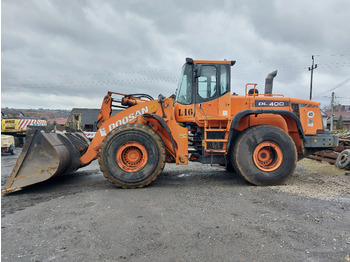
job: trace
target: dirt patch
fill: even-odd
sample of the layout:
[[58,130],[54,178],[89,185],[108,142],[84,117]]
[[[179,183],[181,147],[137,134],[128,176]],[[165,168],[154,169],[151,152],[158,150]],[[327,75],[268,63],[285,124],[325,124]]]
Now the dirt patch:
[[271,188],[279,191],[297,195],[309,196],[326,200],[331,200],[350,201],[350,177],[349,170],[341,170],[327,163],[308,159],[304,159],[299,161],[294,173],[285,183],[284,185],[276,186],[271,187]]

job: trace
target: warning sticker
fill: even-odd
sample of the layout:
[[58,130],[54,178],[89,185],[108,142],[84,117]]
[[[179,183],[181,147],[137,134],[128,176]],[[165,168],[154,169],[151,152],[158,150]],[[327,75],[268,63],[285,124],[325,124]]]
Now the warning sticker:
[[313,119],[308,119],[308,126],[311,127],[314,125]]
[[316,114],[312,111],[308,111],[307,114],[307,115],[309,118],[313,118],[315,115]]
[[100,131],[100,135],[102,136],[106,136],[106,132],[105,128],[102,128],[98,131]]
[[155,105],[151,105],[150,108],[152,110],[156,108],[157,108],[157,104],[153,104]]

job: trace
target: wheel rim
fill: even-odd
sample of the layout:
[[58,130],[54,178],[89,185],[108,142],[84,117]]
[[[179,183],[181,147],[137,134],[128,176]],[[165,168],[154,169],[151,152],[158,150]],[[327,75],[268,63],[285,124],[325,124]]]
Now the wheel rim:
[[273,171],[277,169],[281,164],[283,159],[283,156],[282,151],[278,145],[272,142],[263,142],[256,147],[253,154],[253,159],[255,164],[260,170],[267,171]]
[[122,169],[127,172],[134,172],[139,170],[146,165],[148,157],[147,152],[144,146],[137,142],[129,142],[119,147],[117,151],[116,158],[117,162],[121,169]]
[[340,163],[343,164],[345,164],[346,163],[348,159],[348,155],[347,154],[343,154],[340,159]]

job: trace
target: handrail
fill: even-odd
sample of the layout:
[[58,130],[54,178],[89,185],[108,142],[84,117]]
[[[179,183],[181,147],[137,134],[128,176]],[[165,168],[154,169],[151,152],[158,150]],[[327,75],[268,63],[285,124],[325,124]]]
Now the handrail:
[[[262,94],[256,93],[256,86],[259,84],[253,83],[247,83],[245,87],[245,96],[268,96],[272,97],[273,96],[284,97],[284,95],[282,94]],[[248,86],[254,86],[254,90],[253,94],[248,94],[247,92]]]

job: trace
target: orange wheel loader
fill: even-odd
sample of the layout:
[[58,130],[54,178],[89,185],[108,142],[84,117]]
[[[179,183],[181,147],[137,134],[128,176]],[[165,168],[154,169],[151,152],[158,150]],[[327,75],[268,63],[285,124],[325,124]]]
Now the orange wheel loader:
[[[185,166],[190,161],[225,166],[227,170],[240,175],[253,185],[273,185],[280,184],[292,174],[298,160],[318,150],[338,146],[338,137],[324,130],[318,102],[287,97],[277,94],[272,94],[272,82],[278,71],[271,72],[266,79],[264,92],[258,91],[257,84],[251,83],[246,84],[244,95],[231,94],[231,68],[236,61],[210,61],[187,58],[182,70],[182,74],[176,94],[168,98],[161,95],[155,100],[146,94],[123,94],[110,92],[104,97],[97,122],[98,130],[91,143],[80,133],[50,133],[43,128],[32,129],[27,135],[26,143],[2,192],[6,194],[61,174],[72,172],[98,158],[101,170],[108,181],[119,187],[126,188],[136,188],[148,185],[162,172],[166,162]],[[124,109],[117,114],[111,117],[113,107]]]

